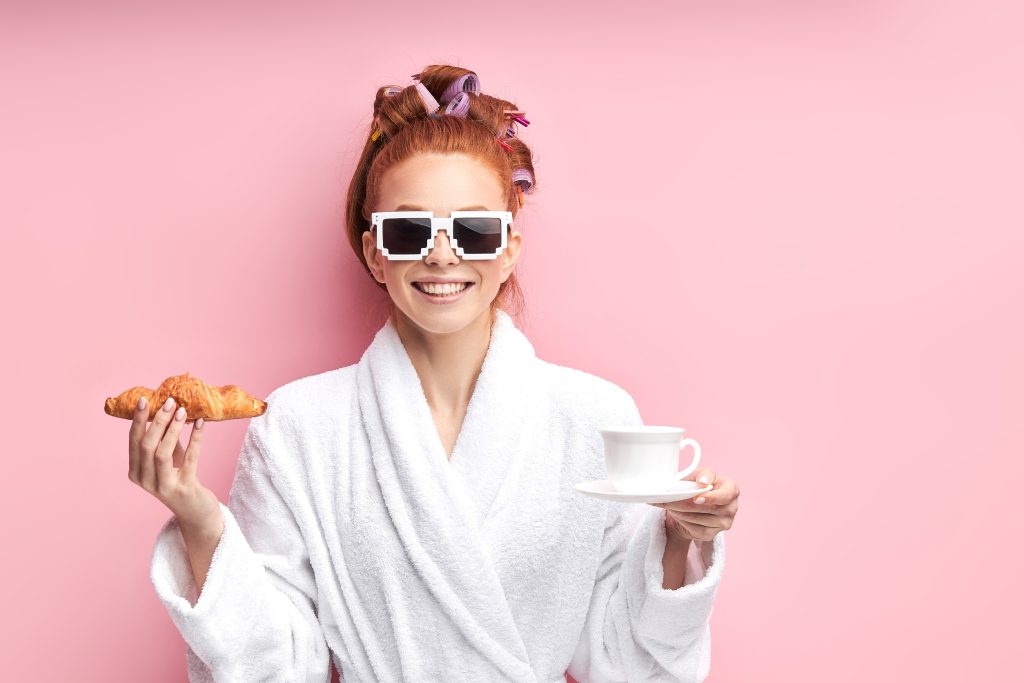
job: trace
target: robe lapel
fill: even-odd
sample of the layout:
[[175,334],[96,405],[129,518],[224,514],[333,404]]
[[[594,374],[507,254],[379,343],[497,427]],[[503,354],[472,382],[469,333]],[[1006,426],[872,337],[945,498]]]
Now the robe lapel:
[[518,457],[524,426],[525,406],[529,405],[528,391],[536,384],[531,382],[535,359],[534,349],[527,339],[514,325],[509,315],[499,308],[488,351],[481,368],[449,465],[453,478],[461,488],[465,497],[471,501],[478,530],[487,520],[500,491],[508,481],[508,472],[514,458]]
[[528,655],[508,604],[488,546],[480,529],[500,491],[523,426],[523,410],[516,408],[525,399],[535,358],[533,347],[504,311],[498,311],[489,347],[450,461],[446,456],[417,374],[390,318],[380,330],[357,367],[359,404],[383,501],[403,546],[403,553],[453,623],[485,654],[505,671],[528,671]]

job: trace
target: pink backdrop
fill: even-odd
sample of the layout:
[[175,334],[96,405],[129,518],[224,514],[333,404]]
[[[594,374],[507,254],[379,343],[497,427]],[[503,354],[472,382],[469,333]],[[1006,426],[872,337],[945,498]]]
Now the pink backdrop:
[[[150,551],[167,509],[127,480],[127,423],[102,413],[103,398],[187,370],[215,384],[238,383],[259,396],[296,378],[356,362],[380,321],[380,297],[342,239],[342,200],[381,83],[406,84],[425,64],[448,61],[478,70],[484,89],[518,102],[533,124],[522,135],[535,149],[539,187],[520,216],[527,245],[520,267],[529,309],[521,324],[542,357],[608,377],[632,391],[648,424],[680,424],[703,443],[705,463],[738,480],[743,493],[714,615],[712,681],[1010,680],[1020,676],[1022,516],[1010,504],[1021,475],[1022,355],[1024,116],[1020,3],[972,0],[551,3],[398,5],[380,1],[348,8],[156,4],[2,10],[0,45],[4,385],[3,628],[7,680],[184,680],[184,646],[148,581]],[[246,424],[211,424],[200,466],[201,478],[225,500]]]

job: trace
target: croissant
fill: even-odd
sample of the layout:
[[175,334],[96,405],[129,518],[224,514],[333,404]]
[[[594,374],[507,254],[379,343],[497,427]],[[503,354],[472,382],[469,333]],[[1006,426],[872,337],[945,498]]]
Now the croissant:
[[110,416],[133,419],[140,396],[146,396],[149,415],[146,420],[152,420],[169,396],[174,398],[177,405],[186,408],[185,422],[193,422],[200,417],[209,422],[252,417],[262,415],[266,409],[267,403],[254,397],[235,385],[212,386],[186,373],[166,378],[155,391],[138,385],[114,397],[106,398],[104,411]]

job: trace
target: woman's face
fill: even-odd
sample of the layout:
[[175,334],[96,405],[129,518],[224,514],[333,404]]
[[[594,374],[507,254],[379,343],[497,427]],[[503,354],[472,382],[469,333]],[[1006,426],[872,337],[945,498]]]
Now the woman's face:
[[[367,231],[362,235],[365,260],[375,278],[386,285],[390,296],[397,308],[409,319],[425,331],[441,334],[458,331],[487,314],[500,286],[512,273],[522,245],[522,236],[513,226],[507,238],[507,248],[494,260],[463,260],[452,249],[446,231],[440,230],[430,251],[422,260],[389,260],[377,249],[375,232]],[[507,196],[496,175],[489,167],[465,155],[424,153],[413,156],[390,168],[381,179],[375,211],[431,210],[435,216],[448,217],[453,210],[507,210]],[[413,284],[429,278],[441,278],[469,282],[469,286],[454,300],[437,303]]]

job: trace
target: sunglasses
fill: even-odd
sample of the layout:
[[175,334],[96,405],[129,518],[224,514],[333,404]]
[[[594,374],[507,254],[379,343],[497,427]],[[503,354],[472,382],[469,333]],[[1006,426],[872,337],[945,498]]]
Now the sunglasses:
[[507,245],[507,228],[511,225],[513,217],[511,211],[452,211],[450,217],[435,217],[431,211],[396,211],[392,212],[374,212],[371,216],[371,230],[376,230],[378,248],[390,260],[417,260],[426,256],[433,247],[439,230],[446,230],[451,246],[459,257],[469,260],[496,259]]

